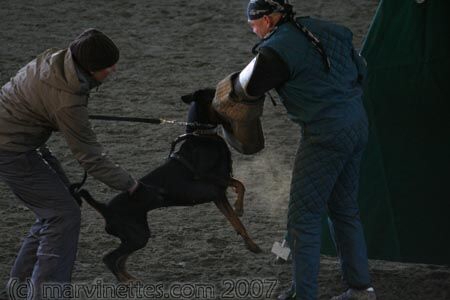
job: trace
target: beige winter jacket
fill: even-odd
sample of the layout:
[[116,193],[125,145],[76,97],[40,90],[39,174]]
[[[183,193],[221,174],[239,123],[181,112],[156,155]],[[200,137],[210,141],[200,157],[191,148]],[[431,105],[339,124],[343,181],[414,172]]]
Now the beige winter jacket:
[[0,92],[0,151],[24,152],[38,148],[46,143],[53,131],[61,131],[67,143],[75,157],[86,171],[96,179],[117,190],[126,190],[133,185],[134,179],[123,169],[109,160],[103,152],[102,146],[98,143],[89,123],[87,106],[89,88],[80,84],[70,50],[49,49],[25,66],[7,83],[3,86]]

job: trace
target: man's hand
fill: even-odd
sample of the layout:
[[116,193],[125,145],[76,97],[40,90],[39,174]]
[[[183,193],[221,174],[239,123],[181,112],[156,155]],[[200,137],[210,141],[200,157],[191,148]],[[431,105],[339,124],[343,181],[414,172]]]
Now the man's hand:
[[135,181],[134,185],[130,188],[128,189],[128,193],[130,196],[137,190],[139,186],[139,182],[137,181]]

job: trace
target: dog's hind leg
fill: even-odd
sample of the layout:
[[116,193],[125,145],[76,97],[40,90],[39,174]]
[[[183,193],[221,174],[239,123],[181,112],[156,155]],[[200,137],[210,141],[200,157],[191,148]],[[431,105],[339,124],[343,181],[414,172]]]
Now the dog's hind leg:
[[213,201],[219,209],[225,216],[234,228],[241,236],[243,238],[247,248],[254,253],[259,253],[263,251],[255,244],[246,231],[245,227],[242,223],[229,203],[225,195],[222,199]]
[[109,270],[112,272],[119,282],[126,282],[135,279],[125,271],[124,271],[123,267],[124,256],[125,258],[129,255],[127,249],[126,245],[122,243],[118,248],[110,252],[103,257],[103,261]]
[[119,282],[123,282],[136,281],[136,278],[128,273],[126,269],[126,261],[130,254],[131,254],[137,250],[143,248],[146,244],[149,238],[145,238],[140,240],[131,241],[121,240],[120,246],[116,249],[107,254],[103,257],[103,261],[108,268],[115,276]]
[[121,242],[120,246],[103,257],[103,261],[110,270],[120,282],[135,281],[137,280],[126,271],[126,261],[129,255],[138,250],[146,246],[147,243],[150,236],[150,232],[147,221],[146,214],[142,214],[133,218],[123,218],[121,219],[117,218],[109,219],[117,222],[107,222],[106,231],[110,234],[120,238]]
[[127,282],[132,281],[137,281],[139,280],[130,274],[128,272],[126,268],[126,262],[129,256],[130,255],[124,255],[120,257],[117,262],[118,268],[118,269],[122,271],[120,273],[123,277],[127,278],[126,280]]
[[244,211],[243,204],[245,189],[244,185],[239,181],[233,178],[231,178],[229,182],[229,186],[234,188],[234,190],[237,194],[237,198],[234,204],[234,211],[236,212],[237,216],[241,217],[242,216]]

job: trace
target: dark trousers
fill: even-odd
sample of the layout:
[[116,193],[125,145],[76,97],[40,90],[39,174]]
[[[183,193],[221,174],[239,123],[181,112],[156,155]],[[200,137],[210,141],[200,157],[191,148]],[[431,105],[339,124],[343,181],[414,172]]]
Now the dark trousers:
[[46,147],[37,150],[29,151],[25,153],[17,153],[0,151],[0,178],[10,187],[12,191],[36,216],[36,221],[24,239],[10,274],[9,290],[13,292],[14,285],[28,281],[28,294],[27,299],[41,299],[41,285],[46,282],[59,283],[66,283],[71,281],[71,274],[76,255],[80,225],[80,208],[68,190],[69,181],[57,160]]

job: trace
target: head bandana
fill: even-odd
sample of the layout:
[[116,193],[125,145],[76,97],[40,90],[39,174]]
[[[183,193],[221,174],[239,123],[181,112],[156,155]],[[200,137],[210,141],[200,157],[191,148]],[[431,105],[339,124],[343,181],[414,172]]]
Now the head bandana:
[[258,19],[264,16],[264,15],[268,15],[275,12],[279,12],[284,13],[285,9],[284,4],[288,2],[285,0],[250,0],[247,9],[247,16],[249,21]]

